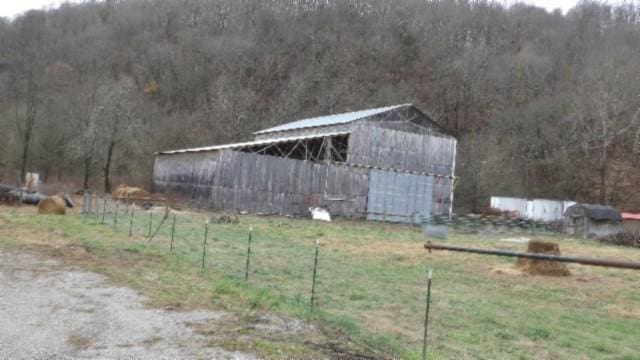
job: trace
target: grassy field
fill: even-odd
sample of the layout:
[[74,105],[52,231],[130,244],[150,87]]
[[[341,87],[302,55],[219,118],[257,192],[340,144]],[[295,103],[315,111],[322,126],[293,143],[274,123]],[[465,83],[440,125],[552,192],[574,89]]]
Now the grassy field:
[[[528,358],[621,359],[640,359],[640,272],[570,265],[572,276],[565,278],[531,277],[513,271],[513,259],[444,252],[427,253],[423,248],[424,237],[419,230],[406,226],[338,220],[329,224],[289,218],[243,216],[239,224],[210,224],[205,270],[200,270],[205,214],[178,213],[173,253],[168,252],[171,216],[148,247],[141,247],[142,235],[148,231],[148,213],[138,212],[134,218],[134,237],[128,237],[129,216],[121,213],[114,230],[113,217],[108,217],[103,225],[100,218],[77,215],[61,217],[39,216],[31,212],[0,208],[0,246],[40,248],[53,246],[37,236],[45,233],[89,250],[91,260],[84,262],[90,269],[108,274],[113,281],[139,289],[149,296],[151,305],[180,308],[217,307],[241,313],[247,310],[282,313],[315,321],[320,326],[328,328],[343,341],[350,338],[366,353],[411,359],[420,357],[427,268],[434,268],[434,276],[429,339],[429,357],[435,359],[484,358],[499,359]],[[564,254],[640,261],[640,250],[609,246],[582,240],[555,238]],[[518,250],[524,250],[525,245],[500,241],[497,235],[491,237],[455,234],[445,241],[452,244]],[[308,311],[315,241],[320,240],[316,310]],[[281,345],[260,351],[265,357],[300,356],[306,349]],[[249,226],[254,229],[249,283],[245,283],[244,274]],[[163,214],[153,214],[155,225]]]

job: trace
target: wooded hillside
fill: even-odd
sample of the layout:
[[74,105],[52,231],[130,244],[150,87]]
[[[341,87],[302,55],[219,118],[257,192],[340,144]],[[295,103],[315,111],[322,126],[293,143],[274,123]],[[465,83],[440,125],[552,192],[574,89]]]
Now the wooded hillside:
[[31,11],[12,20],[0,20],[0,178],[13,183],[22,171],[37,171],[49,181],[74,179],[104,190],[114,175],[139,182],[148,182],[154,151],[250,139],[250,132],[294,119],[408,102],[431,113],[436,121],[459,134],[456,205],[460,211],[485,207],[489,195],[515,195],[610,203],[632,210],[640,210],[640,109],[640,5],[612,6],[585,1],[564,15],[525,5],[504,6],[486,1],[363,0],[280,0],[258,1],[216,0],[109,0],[65,5],[49,11]]

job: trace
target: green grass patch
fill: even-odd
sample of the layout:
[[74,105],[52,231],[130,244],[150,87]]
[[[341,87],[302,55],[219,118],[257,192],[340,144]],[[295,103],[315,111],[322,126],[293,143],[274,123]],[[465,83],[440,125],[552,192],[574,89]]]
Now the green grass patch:
[[[129,237],[129,214],[122,213],[114,227],[113,216],[107,216],[103,225],[100,218],[78,216],[50,217],[11,213],[0,214],[0,225],[48,232],[82,245],[92,255],[109,261],[94,261],[93,269],[106,273],[114,280],[141,289],[158,305],[177,304],[184,306],[216,306],[242,314],[251,311],[274,311],[314,321],[378,353],[400,358],[420,358],[427,269],[434,268],[429,344],[430,358],[464,358],[531,359],[544,357],[565,358],[626,358],[640,354],[640,344],[637,340],[640,320],[640,272],[571,266],[573,276],[563,279],[531,277],[495,273],[493,269],[513,266],[514,259],[444,252],[429,254],[422,247],[424,237],[418,229],[406,226],[347,221],[324,223],[277,217],[242,217],[240,224],[210,224],[205,267],[201,269],[205,214],[178,214],[172,251],[170,253],[171,221],[166,221],[148,247],[142,246],[142,239],[149,229],[149,213],[138,212],[134,214],[133,237]],[[549,238],[560,242],[564,253],[602,257],[623,256],[640,261],[640,250],[622,248],[585,240]],[[522,250],[524,245],[500,242],[496,237],[454,234],[446,241],[451,244]],[[267,357],[277,358],[303,351],[297,347],[265,339],[264,343],[251,345]],[[311,312],[309,305],[315,243],[318,239],[321,243],[316,290],[316,308]],[[254,228],[249,282],[244,282],[249,225]],[[0,240],[6,246],[17,246],[23,243],[19,237]],[[151,227],[154,231],[162,214],[153,214]],[[242,342],[228,346],[248,346]]]

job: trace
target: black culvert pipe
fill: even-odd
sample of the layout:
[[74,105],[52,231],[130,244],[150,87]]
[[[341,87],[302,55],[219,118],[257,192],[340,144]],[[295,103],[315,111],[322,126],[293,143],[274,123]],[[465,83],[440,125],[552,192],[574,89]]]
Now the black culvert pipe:
[[605,259],[599,259],[557,255],[553,255],[533,253],[520,252],[504,250],[474,248],[437,244],[426,242],[424,248],[430,250],[443,250],[491,255],[525,258],[541,260],[545,260],[579,264],[584,265],[629,269],[640,270],[640,263],[628,261],[621,261]]

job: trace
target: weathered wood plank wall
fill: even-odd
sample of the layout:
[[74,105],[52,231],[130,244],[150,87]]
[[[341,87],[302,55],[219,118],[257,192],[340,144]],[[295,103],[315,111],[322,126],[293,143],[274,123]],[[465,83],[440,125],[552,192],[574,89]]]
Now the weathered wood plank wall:
[[456,139],[449,137],[445,137],[394,130],[380,127],[374,124],[363,124],[354,128],[349,137],[349,146],[347,162],[402,170],[423,172],[443,176],[451,176],[453,168],[453,158],[455,151]]
[[456,142],[456,138],[400,131],[381,127],[376,124],[364,123],[354,128],[349,137],[348,163],[398,169],[405,171],[415,171],[435,175],[433,197],[433,213],[448,214],[450,210],[451,200],[451,194],[453,187],[453,172]]
[[263,213],[307,215],[309,206],[319,205],[327,207],[333,214],[351,217],[363,217],[366,209],[366,199],[368,187],[368,169],[298,160],[227,150],[214,152],[193,153],[157,156],[154,171],[154,191],[176,193],[188,196],[200,206]]

